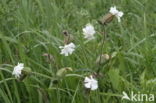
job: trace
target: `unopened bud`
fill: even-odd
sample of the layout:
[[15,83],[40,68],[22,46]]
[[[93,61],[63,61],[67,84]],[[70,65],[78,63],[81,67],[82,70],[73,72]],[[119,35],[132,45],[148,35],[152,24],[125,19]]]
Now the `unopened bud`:
[[117,54],[117,52],[113,52],[111,55],[111,58],[114,58]]
[[68,44],[74,40],[74,37],[66,30],[63,31],[64,39],[64,44]]
[[53,56],[53,55],[46,53],[45,53],[41,56],[44,56],[46,58],[46,62],[51,63],[49,62],[53,62],[54,64],[55,60]]
[[64,37],[64,44],[70,44],[68,43],[73,42],[74,38],[73,35],[70,34],[70,35]]
[[103,25],[105,25],[109,23],[113,20],[114,17],[115,16],[110,13],[109,13],[105,15],[98,21],[98,22]]
[[68,36],[69,34],[67,30],[64,30],[63,33],[64,36]]
[[103,54],[99,56],[96,61],[96,64],[103,64],[110,59],[110,56],[107,54]]
[[22,73],[19,79],[21,82],[23,80],[32,73],[31,68],[28,67],[24,67],[22,71]]
[[67,72],[68,71],[72,71],[74,70],[70,67],[64,67],[66,68],[61,68],[61,69],[57,71],[56,76],[61,77],[63,77]]

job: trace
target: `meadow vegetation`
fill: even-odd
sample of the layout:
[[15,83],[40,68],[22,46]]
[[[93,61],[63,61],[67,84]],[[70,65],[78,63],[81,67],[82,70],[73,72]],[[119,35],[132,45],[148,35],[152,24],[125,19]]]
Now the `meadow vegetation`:
[[[156,95],[156,26],[156,4],[155,0],[0,0],[0,103],[131,103],[131,101],[121,99],[123,90],[124,91],[129,94],[131,91],[143,93],[152,93]],[[124,14],[119,23],[116,17],[109,23],[102,25],[98,22],[104,15],[106,15],[112,6],[115,6],[124,13]],[[87,40],[84,38],[83,29],[88,23],[92,24],[96,30],[95,38],[91,40]],[[93,75],[98,82],[98,88],[95,90],[86,89],[84,85],[84,78]],[[71,42],[75,44],[75,50],[71,55],[67,56],[60,54],[61,50],[59,47],[65,45],[64,43],[69,44],[66,42]],[[24,63],[25,71],[22,71],[23,74],[21,78],[17,78],[12,74],[14,67],[19,63]],[[66,34],[71,36],[67,38]]]

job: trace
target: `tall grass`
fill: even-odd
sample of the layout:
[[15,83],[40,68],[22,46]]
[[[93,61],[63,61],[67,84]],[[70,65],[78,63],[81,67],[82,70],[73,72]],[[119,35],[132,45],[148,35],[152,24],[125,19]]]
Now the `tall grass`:
[[[1,0],[0,3],[0,103],[86,103],[131,103],[128,101],[122,101],[121,98],[122,91],[127,91],[128,93],[131,91],[146,93],[156,93],[156,31],[156,2],[153,0]],[[107,64],[99,66],[95,64],[96,59],[101,53],[102,37],[100,33],[104,30],[97,22],[98,19],[108,12],[110,7],[115,5],[125,13],[120,23],[115,20],[106,26],[107,41],[103,45],[102,54],[106,53],[110,55],[114,52],[117,53],[116,57],[110,60]],[[71,56],[67,57],[61,56],[59,46],[64,44],[62,43],[64,38],[62,33],[64,30],[68,30],[70,34],[74,36],[74,43],[79,46]],[[99,86],[98,90],[87,93],[83,85],[83,80],[85,76],[96,71],[99,68],[101,76],[98,79]],[[28,77],[22,81],[17,81],[12,75],[13,67],[19,62],[23,62],[26,66],[31,68],[33,73]],[[88,23],[93,24],[98,32],[96,34],[96,39],[85,43],[83,37],[82,28]],[[57,84],[55,84],[56,74],[57,71],[65,67],[70,67],[74,70],[59,80]],[[47,58],[43,56],[44,52],[52,55],[54,60],[47,61]]]

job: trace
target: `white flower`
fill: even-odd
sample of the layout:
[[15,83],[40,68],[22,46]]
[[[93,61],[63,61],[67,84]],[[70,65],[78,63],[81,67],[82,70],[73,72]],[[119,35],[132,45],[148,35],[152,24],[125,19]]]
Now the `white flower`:
[[92,77],[92,75],[89,77],[85,77],[84,84],[85,87],[91,89],[92,90],[96,90],[98,87],[98,81]]
[[93,26],[91,24],[87,24],[85,28],[83,28],[84,39],[85,38],[89,40],[95,39],[94,38],[95,30]]
[[73,53],[74,50],[75,52],[75,47],[76,47],[74,43],[70,43],[70,44],[63,46],[58,47],[61,49],[61,53],[60,54],[67,56],[68,56],[68,55]]
[[14,74],[16,78],[19,78],[24,67],[24,64],[22,63],[18,63],[18,65],[14,67],[14,69],[12,73],[13,76]]
[[123,16],[123,12],[122,11],[118,11],[115,6],[113,7],[111,7],[109,12],[113,15],[115,15],[117,18],[119,23],[121,20],[120,18]]

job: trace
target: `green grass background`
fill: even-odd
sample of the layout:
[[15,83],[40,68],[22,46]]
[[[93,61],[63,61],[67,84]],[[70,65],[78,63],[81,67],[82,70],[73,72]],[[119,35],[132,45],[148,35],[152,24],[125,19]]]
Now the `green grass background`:
[[[121,96],[123,90],[129,93],[132,91],[146,93],[156,93],[156,16],[156,4],[155,0],[0,0],[0,103],[132,103],[125,100],[121,101]],[[106,26],[106,32],[108,36],[108,40],[104,43],[102,53],[112,54],[113,52],[117,52],[117,56],[109,61],[109,63],[97,67],[95,64],[96,59],[101,52],[101,48],[102,36],[99,35],[102,30],[101,25],[97,24],[97,20],[109,11],[110,7],[115,5],[119,8],[118,9],[124,12],[124,16],[122,18],[121,23],[118,23],[116,19]],[[63,38],[62,31],[67,29],[74,38],[74,43],[79,46],[71,56],[65,57],[59,54],[60,50],[58,47],[63,44]],[[89,94],[86,93],[83,84],[83,77],[100,68],[102,76],[98,78],[99,86],[98,90],[93,91]],[[26,66],[31,68],[34,73],[21,82],[17,81],[11,74],[14,66],[19,62],[23,62]],[[96,39],[85,44],[83,36],[82,29],[87,23],[92,23],[97,31],[96,35]],[[72,67],[73,71],[61,79],[58,84],[53,84],[53,80],[58,70],[64,67]],[[47,63],[42,53],[48,53],[54,56],[54,62]],[[150,103],[148,102],[141,102],[144,103]]]

